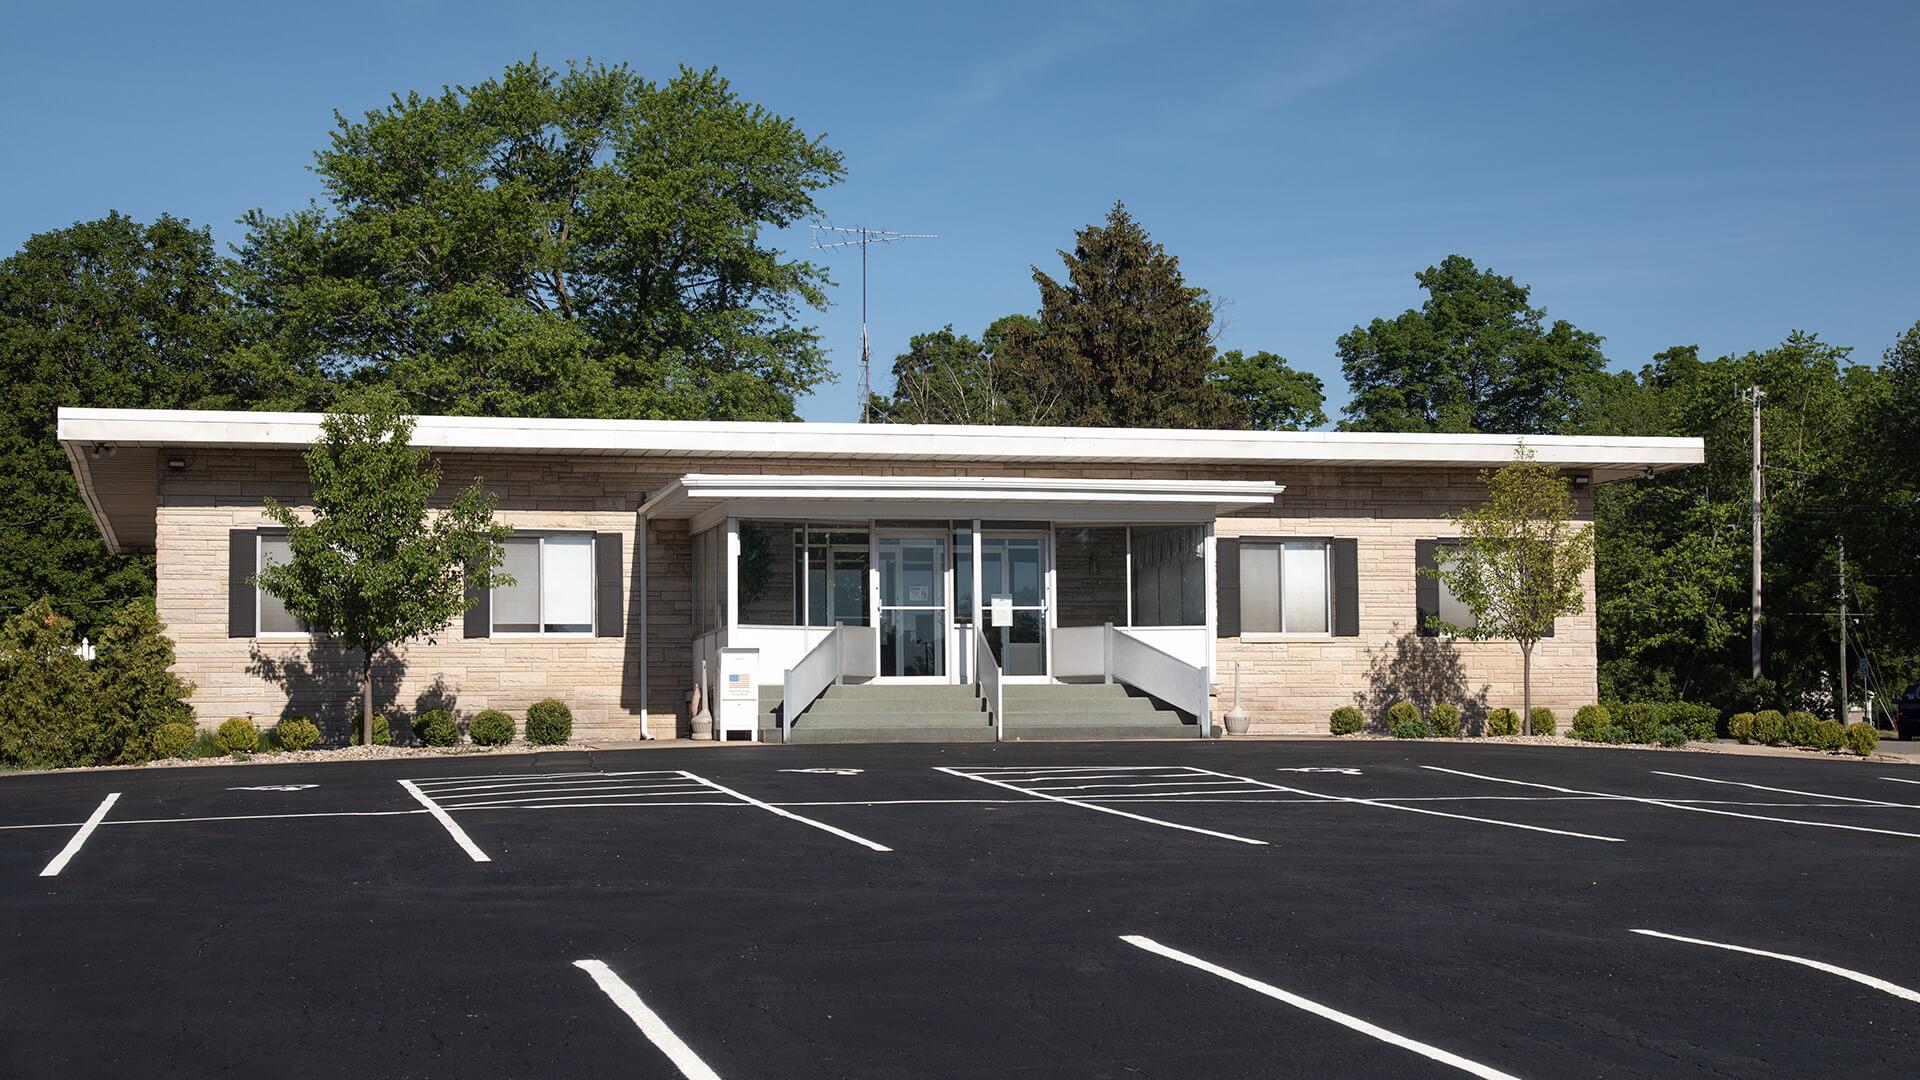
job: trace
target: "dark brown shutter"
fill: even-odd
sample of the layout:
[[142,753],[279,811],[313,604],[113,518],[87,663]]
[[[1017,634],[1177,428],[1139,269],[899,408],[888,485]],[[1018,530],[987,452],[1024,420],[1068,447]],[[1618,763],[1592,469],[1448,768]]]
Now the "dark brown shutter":
[[625,591],[622,533],[596,533],[595,543],[596,577],[596,637],[621,637],[624,633],[623,599]]
[[1215,562],[1216,590],[1216,637],[1231,638],[1240,636],[1240,567],[1239,558],[1240,542],[1236,539],[1217,539]]
[[1330,549],[1333,583],[1333,636],[1359,636],[1357,573],[1357,540],[1352,538],[1332,540]]
[[256,571],[257,551],[257,531],[250,529],[231,529],[229,533],[229,556],[228,637],[233,638],[256,637],[257,604],[255,587],[250,580]]
[[464,615],[463,636],[468,639],[489,638],[491,625],[491,590],[477,586],[475,576],[470,568],[466,579],[465,596],[470,603]]
[[1416,601],[1417,613],[1416,630],[1421,635],[1430,636],[1434,633],[1429,627],[1429,619],[1438,615],[1439,597],[1439,580],[1421,571],[1433,568],[1437,565],[1438,540],[1416,540],[1415,546]]

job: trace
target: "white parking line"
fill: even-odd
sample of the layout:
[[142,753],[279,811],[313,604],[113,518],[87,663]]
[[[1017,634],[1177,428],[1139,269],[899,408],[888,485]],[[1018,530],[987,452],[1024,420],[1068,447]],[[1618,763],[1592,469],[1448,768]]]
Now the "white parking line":
[[832,834],[878,852],[891,852],[891,848],[822,822],[792,812],[775,805],[754,798],[689,772],[681,771],[681,775],[749,804],[786,818]]
[[1355,797],[1330,795],[1298,788],[1221,773],[1211,774],[1241,780],[1248,783],[1277,790],[1330,801],[1352,803],[1411,813],[1469,821],[1523,830],[1605,842],[1626,842],[1620,838],[1557,829],[1517,822],[1478,817]]
[[1882,777],[1880,779],[1887,781],[1911,784],[1920,784],[1920,780],[1904,778]]
[[109,793],[65,846],[40,873],[41,877],[58,876],[68,863],[102,822],[108,812],[120,796],[120,792]]
[[490,857],[480,849],[446,811],[424,793],[410,780],[401,779],[397,782],[426,808],[429,813],[446,829],[460,847],[476,862],[491,862]]
[[1842,977],[1907,1001],[1920,1003],[1920,992],[1852,970],[1805,958],[1748,947],[1670,934],[1648,929],[1631,929],[1631,933],[1785,961]]
[[1714,784],[1743,787],[1758,790],[1797,795],[1881,807],[1920,808],[1912,805],[1878,800],[1811,792],[1715,778],[1653,770],[1652,774]]
[[634,1022],[636,1026],[673,1064],[687,1080],[719,1080],[718,1075],[649,1007],[640,998],[637,993],[604,963],[598,960],[575,960],[574,966],[588,973],[599,988]]
[[1159,826],[1256,846],[1268,846],[1265,841],[1140,815],[1086,801],[1023,788],[1001,780],[948,767],[935,767],[935,771],[992,785],[1042,799],[1061,803]]
[[1615,800],[1633,802],[1691,812],[1847,831],[1920,839],[1920,834],[1861,826],[1745,813],[1665,800],[1567,788],[1559,786],[1504,778],[1435,766],[1422,766],[1423,769],[1492,782],[1556,791],[1571,794],[1595,795]]
[[1167,946],[1140,935],[1124,935],[1120,939],[1136,947],[1216,976],[1298,1009],[1331,1021],[1385,1043],[1411,1052],[1485,1080],[1518,1080],[1512,1075],[1434,1046],[1387,1030],[1353,1015],[1345,1013]]

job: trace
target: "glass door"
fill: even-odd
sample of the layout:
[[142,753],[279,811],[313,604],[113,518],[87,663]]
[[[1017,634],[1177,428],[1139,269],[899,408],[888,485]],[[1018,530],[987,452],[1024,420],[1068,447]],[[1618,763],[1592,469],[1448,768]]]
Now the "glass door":
[[1047,608],[1046,567],[1048,543],[1047,534],[985,534],[980,545],[982,615],[990,647],[1005,676],[1046,676]]
[[879,674],[882,679],[947,682],[946,641],[949,621],[948,540],[944,531],[935,533],[900,533],[876,536],[875,559],[878,580]]

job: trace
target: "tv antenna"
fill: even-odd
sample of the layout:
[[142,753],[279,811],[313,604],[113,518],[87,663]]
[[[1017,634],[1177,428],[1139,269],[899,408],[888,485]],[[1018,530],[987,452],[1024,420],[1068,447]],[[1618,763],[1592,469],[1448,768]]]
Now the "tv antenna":
[[[859,416],[861,424],[869,421],[871,395],[870,384],[870,352],[867,311],[868,303],[867,269],[868,265],[867,248],[873,244],[915,239],[936,239],[938,234],[919,234],[872,228],[864,226],[841,227],[815,223],[812,227],[811,249],[816,250],[835,250],[856,247],[860,248],[861,268],[861,343],[859,387]],[[821,233],[846,235],[847,239],[822,242]]]

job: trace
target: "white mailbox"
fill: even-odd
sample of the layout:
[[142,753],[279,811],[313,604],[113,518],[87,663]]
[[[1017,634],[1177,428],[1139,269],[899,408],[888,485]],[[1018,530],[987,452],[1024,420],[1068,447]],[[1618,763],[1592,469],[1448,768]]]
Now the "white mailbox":
[[755,648],[726,647],[718,650],[719,667],[714,715],[716,740],[725,741],[732,732],[745,732],[753,740],[759,739],[759,650]]

